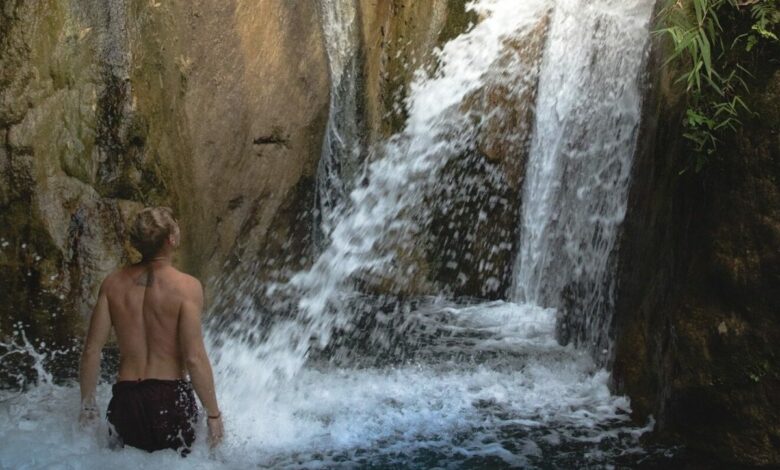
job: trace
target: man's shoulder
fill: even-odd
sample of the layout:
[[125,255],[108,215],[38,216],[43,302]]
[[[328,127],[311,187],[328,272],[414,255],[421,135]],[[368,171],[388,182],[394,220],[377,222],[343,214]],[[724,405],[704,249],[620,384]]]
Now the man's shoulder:
[[185,286],[190,287],[200,287],[201,283],[197,278],[191,275],[179,270],[173,266],[169,266],[168,268],[174,279],[179,283]]
[[109,291],[115,286],[123,279],[128,276],[128,267],[120,267],[106,275],[101,285],[101,291]]
[[173,268],[174,270],[174,275],[176,282],[177,286],[183,291],[188,294],[193,295],[200,295],[202,292],[202,285],[198,278]]
[[178,283],[179,287],[179,291],[182,297],[182,301],[196,305],[203,305],[203,289],[199,280],[193,276],[180,272],[180,280]]

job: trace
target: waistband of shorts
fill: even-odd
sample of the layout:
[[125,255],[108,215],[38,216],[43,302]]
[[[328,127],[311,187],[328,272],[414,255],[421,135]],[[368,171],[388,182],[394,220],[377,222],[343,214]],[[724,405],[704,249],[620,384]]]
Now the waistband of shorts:
[[184,379],[165,379],[147,378],[149,379],[125,380],[117,381],[112,387],[116,389],[122,389],[147,386],[152,385],[175,387],[185,387],[187,388],[191,387],[191,381]]

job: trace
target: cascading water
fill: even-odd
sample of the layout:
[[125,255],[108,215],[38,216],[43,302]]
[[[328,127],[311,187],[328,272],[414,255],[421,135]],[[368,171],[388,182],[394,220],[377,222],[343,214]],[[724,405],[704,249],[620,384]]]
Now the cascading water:
[[564,310],[559,328],[565,339],[572,338],[576,344],[585,343],[593,350],[607,354],[609,347],[609,328],[613,297],[613,283],[610,261],[618,239],[618,232],[626,211],[628,187],[641,113],[640,76],[647,48],[648,24],[653,2],[642,0],[605,0],[599,1],[559,0],[553,17],[538,92],[536,122],[523,197],[521,237],[514,282],[514,300]]
[[[328,346],[336,332],[357,329],[367,312],[354,307],[362,286],[414,275],[401,259],[414,251],[431,213],[426,195],[439,186],[445,163],[472,149],[476,133],[491,111],[467,111],[463,104],[471,94],[499,76],[517,97],[537,81],[515,77],[537,76],[539,61],[507,60],[508,45],[522,43],[549,15],[553,15],[541,73],[532,161],[524,197],[523,244],[538,228],[531,255],[560,245],[563,227],[586,232],[575,240],[591,241],[594,232],[614,228],[568,219],[593,206],[596,215],[619,219],[621,202],[599,196],[617,176],[628,172],[620,145],[633,146],[633,137],[615,136],[614,128],[633,133],[635,79],[639,65],[631,54],[613,63],[611,34],[623,39],[619,50],[639,54],[647,37],[649,1],[585,0],[482,0],[472,5],[482,20],[471,30],[446,44],[438,54],[439,66],[434,77],[418,75],[411,86],[407,106],[410,116],[403,131],[378,147],[366,172],[366,184],[355,185],[347,200],[335,196],[328,208],[339,207],[326,221],[329,241],[310,270],[296,274],[288,283],[265,286],[261,296],[241,282],[232,326],[209,332],[219,394],[230,437],[219,452],[211,455],[201,441],[184,463],[175,453],[150,455],[127,448],[119,454],[105,448],[105,429],[97,429],[99,438],[74,430],[79,391],[74,386],[41,385],[17,396],[0,396],[0,462],[0,466],[42,468],[67,462],[76,467],[136,468],[145,465],[197,468],[282,468],[427,467],[466,468],[539,466],[557,468],[630,462],[643,452],[636,439],[653,425],[637,429],[628,420],[629,402],[608,392],[608,373],[597,366],[587,352],[558,344],[555,338],[556,309],[570,277],[559,279],[544,260],[521,253],[517,278],[518,301],[461,305],[439,298],[367,311],[392,333],[371,336],[370,348],[383,351],[384,361],[333,362],[327,355],[311,356],[312,347]],[[568,164],[548,177],[536,166],[557,159],[603,155],[605,166]],[[355,22],[352,2],[324,2],[324,23]],[[346,145],[342,112],[351,105],[334,103],[328,133],[340,145]],[[348,66],[333,59],[341,46],[329,45],[334,85],[350,91]],[[581,241],[583,259],[606,263],[614,238],[599,241],[597,251]],[[541,224],[557,202],[568,200],[569,177],[583,206],[570,202],[551,226]],[[319,190],[331,196],[348,186],[321,168]],[[322,158],[350,158],[348,149],[326,146]],[[547,145],[561,142],[578,149],[546,156]],[[623,113],[602,109],[598,98],[621,106]],[[588,102],[595,114],[589,127],[581,113]],[[99,401],[105,408],[110,388],[102,384]],[[564,50],[572,51],[570,71],[560,57]],[[538,260],[539,277],[524,278]],[[556,128],[564,112],[571,120]],[[326,33],[329,42],[346,36]],[[610,91],[602,88],[604,80],[614,84]],[[542,287],[550,275],[549,293]],[[565,247],[573,253],[577,242]]]
[[321,0],[320,5],[321,19],[328,58],[331,86],[330,109],[317,176],[317,189],[319,229],[323,239],[329,237],[349,194],[361,155],[361,146],[358,121],[358,81],[360,66],[358,53],[359,35],[356,0]]
[[[439,183],[439,171],[449,160],[458,156],[471,146],[481,116],[474,116],[459,109],[464,98],[484,85],[485,80],[497,72],[495,68],[509,68],[520,65],[519,61],[503,61],[507,40],[533,28],[549,8],[545,1],[536,0],[518,4],[507,1],[486,1],[479,4],[482,13],[489,16],[469,32],[447,43],[439,54],[439,68],[436,76],[428,78],[421,74],[412,83],[407,104],[409,116],[403,131],[380,146],[368,169],[368,184],[354,189],[340,219],[333,229],[330,243],[308,271],[297,273],[287,284],[270,286],[268,296],[277,304],[296,312],[293,318],[275,321],[262,336],[266,339],[258,344],[258,325],[266,325],[264,318],[258,315],[253,304],[245,310],[239,330],[220,335],[221,352],[228,360],[226,367],[237,370],[259,359],[271,365],[264,373],[263,382],[276,375],[293,376],[305,363],[313,340],[320,346],[327,345],[335,328],[349,328],[355,316],[350,304],[355,294],[356,279],[385,279],[413,274],[408,272],[396,273],[398,256],[412,251],[430,213],[424,197]],[[525,87],[532,85],[520,79],[514,86]],[[251,362],[240,366],[237,358],[246,358]]]

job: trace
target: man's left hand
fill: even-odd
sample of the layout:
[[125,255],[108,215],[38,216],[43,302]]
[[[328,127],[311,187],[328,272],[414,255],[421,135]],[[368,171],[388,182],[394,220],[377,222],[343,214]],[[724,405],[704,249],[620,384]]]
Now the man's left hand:
[[79,415],[79,423],[82,428],[88,426],[94,422],[98,419],[98,413],[97,409],[87,408],[82,408],[82,409]]

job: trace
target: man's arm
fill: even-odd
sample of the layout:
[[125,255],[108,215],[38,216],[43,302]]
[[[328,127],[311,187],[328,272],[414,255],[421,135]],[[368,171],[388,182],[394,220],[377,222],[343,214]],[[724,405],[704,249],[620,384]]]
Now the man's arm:
[[203,291],[200,283],[196,281],[191,288],[186,299],[182,302],[179,320],[179,334],[183,356],[194,388],[207,413],[207,417],[209,432],[209,439],[212,446],[216,445],[221,441],[223,434],[223,427],[220,410],[217,401],[212,369],[203,340],[201,324],[201,316],[203,305]]
[[100,367],[101,353],[110,333],[111,323],[107,297],[101,284],[97,302],[92,313],[81,359],[80,369],[81,410],[80,419],[82,423],[98,416],[98,412],[95,397],[95,393]]

